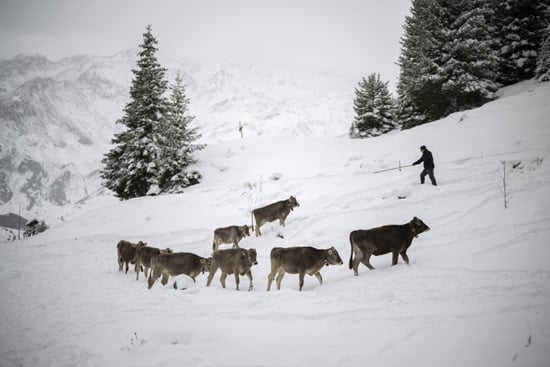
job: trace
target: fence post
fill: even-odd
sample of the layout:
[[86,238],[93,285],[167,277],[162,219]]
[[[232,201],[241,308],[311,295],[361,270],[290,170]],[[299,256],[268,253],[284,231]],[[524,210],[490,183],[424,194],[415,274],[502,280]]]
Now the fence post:
[[19,203],[19,207],[18,220],[18,237],[19,241],[21,239],[20,235],[21,229],[21,203]]

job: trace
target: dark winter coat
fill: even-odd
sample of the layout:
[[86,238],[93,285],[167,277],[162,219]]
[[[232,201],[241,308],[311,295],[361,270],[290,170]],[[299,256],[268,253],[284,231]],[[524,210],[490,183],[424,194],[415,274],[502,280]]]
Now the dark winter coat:
[[424,168],[427,169],[434,169],[435,165],[434,164],[432,153],[429,150],[425,149],[420,159],[419,159],[412,164],[416,165],[422,162],[423,162]]

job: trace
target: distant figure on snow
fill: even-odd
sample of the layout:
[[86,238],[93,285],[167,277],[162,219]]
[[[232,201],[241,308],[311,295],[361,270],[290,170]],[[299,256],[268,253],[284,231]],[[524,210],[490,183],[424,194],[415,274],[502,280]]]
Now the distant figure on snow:
[[436,180],[434,176],[434,165],[433,156],[431,152],[426,148],[423,144],[420,148],[422,154],[421,158],[416,161],[412,164],[413,166],[419,164],[423,161],[424,168],[420,175],[420,180],[421,184],[424,184],[425,176],[428,175],[431,181],[432,185],[437,186]]
[[239,120],[239,131],[242,139],[244,137],[243,134],[243,126],[241,122]]

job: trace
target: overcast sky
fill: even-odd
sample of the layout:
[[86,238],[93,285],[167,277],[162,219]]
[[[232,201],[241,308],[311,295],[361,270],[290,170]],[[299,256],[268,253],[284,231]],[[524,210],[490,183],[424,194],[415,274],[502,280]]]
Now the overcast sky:
[[76,54],[110,55],[140,45],[147,23],[152,25],[153,33],[159,42],[159,58],[166,57],[195,61],[203,59],[219,61],[235,58],[253,58],[266,59],[279,63],[362,76],[378,71],[383,79],[394,85],[399,71],[396,63],[400,49],[399,39],[402,35],[404,20],[409,11],[411,0],[110,0],[0,0],[0,58],[7,59],[21,53],[40,53],[53,60]]

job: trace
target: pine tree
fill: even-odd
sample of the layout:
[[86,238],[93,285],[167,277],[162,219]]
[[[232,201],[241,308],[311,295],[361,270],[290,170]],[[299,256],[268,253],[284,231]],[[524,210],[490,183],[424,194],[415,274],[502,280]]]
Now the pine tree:
[[499,57],[498,80],[501,84],[507,85],[534,77],[537,61],[537,56],[544,38],[545,29],[549,24],[550,18],[550,0],[490,0],[495,13],[491,23],[493,24],[493,37],[496,41],[496,49]]
[[387,86],[389,84],[381,81],[380,74],[372,74],[368,76],[368,79],[362,78],[355,90],[354,110],[356,114],[350,130],[350,138],[362,138],[370,136],[376,136],[387,132],[394,128],[392,112],[394,108],[393,102]]
[[437,73],[441,60],[441,51],[443,46],[442,21],[442,10],[437,0],[413,0],[410,15],[405,18],[404,34],[401,40],[401,53],[399,57],[400,74],[397,88],[398,98],[397,120],[405,129],[440,118],[446,112],[447,100],[441,91],[443,82]]
[[204,145],[194,143],[201,137],[197,128],[191,128],[189,125],[195,117],[188,114],[188,110],[189,100],[186,95],[185,88],[180,71],[176,76],[174,84],[170,87],[171,91],[170,102],[170,111],[165,130],[162,154],[160,158],[159,171],[159,186],[160,192],[179,192],[186,187],[198,183],[202,177],[198,171],[187,172],[185,169],[198,162],[193,154],[198,151],[204,148]]
[[538,80],[542,82],[546,81],[550,81],[550,25],[546,30],[546,36],[541,46],[537,60],[536,76]]
[[441,90],[447,101],[446,115],[454,112],[479,106],[486,102],[495,98],[495,93],[498,88],[496,81],[497,76],[496,69],[498,60],[492,48],[492,40],[488,20],[492,17],[492,12],[488,5],[486,0],[442,0],[444,40],[442,44],[442,53],[441,64],[437,71],[437,79],[444,81],[442,85]]
[[140,46],[139,59],[137,63],[138,68],[132,71],[134,75],[130,89],[130,100],[124,108],[124,116],[116,122],[125,126],[126,130],[116,134],[112,141],[114,148],[104,156],[103,162],[105,166],[101,174],[105,186],[114,192],[120,199],[127,199],[146,195],[152,186],[158,185],[158,163],[161,152],[159,144],[163,143],[162,129],[165,125],[168,111],[168,102],[164,96],[167,86],[164,76],[166,71],[158,62],[156,56],[156,47],[157,41],[152,34],[150,24],[143,35],[143,42]]

